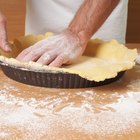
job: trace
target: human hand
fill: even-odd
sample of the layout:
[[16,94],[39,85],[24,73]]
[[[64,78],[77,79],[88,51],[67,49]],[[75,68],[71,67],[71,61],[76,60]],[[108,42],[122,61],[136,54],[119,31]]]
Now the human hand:
[[44,39],[40,41],[26,49],[21,52],[17,57],[18,60],[26,62],[29,61],[35,61],[39,63],[48,65],[50,66],[59,67],[64,64],[69,64],[73,62],[73,60],[80,56],[84,52],[86,45],[86,43],[81,43],[81,42],[78,36],[67,30],[67,31],[61,34],[50,37],[46,39]]
[[11,51],[10,46],[9,48],[8,42],[6,28],[6,18],[0,11],[0,48],[3,50],[7,52]]

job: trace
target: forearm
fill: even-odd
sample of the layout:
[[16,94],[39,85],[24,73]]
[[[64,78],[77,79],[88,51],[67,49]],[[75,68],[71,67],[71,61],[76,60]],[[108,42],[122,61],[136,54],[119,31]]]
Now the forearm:
[[80,40],[84,43],[88,41],[91,37],[99,28],[104,22],[111,13],[113,10],[117,5],[119,1],[120,0],[85,0],[81,7],[80,8],[77,12],[74,18],[70,24],[68,28],[71,32],[79,36]]

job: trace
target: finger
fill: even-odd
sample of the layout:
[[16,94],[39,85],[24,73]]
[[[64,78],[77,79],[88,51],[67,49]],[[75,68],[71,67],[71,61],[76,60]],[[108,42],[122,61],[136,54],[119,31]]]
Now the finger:
[[25,62],[30,61],[35,61],[39,59],[42,54],[44,54],[44,52],[50,50],[48,48],[40,47],[36,48],[38,49],[32,49],[32,48],[25,50],[21,53],[20,53],[16,59],[20,61],[27,61]]
[[3,45],[1,45],[2,50],[4,50],[6,52],[11,52],[12,50],[10,47],[8,42],[3,42]]
[[45,40],[43,40],[36,43],[36,44],[31,46],[26,49],[23,50],[16,58],[16,59],[22,61],[20,60],[24,59],[25,56],[33,50],[40,48],[40,50],[43,44],[44,44]]
[[30,52],[30,49],[25,49],[15,58],[20,61]]
[[37,62],[41,64],[47,65],[51,63],[56,57],[57,56],[55,52],[47,52],[45,53],[39,58]]
[[29,48],[23,50],[16,58],[17,60],[21,60],[29,53],[33,50],[34,50],[34,46],[30,46]]
[[59,67],[66,63],[67,61],[67,57],[66,57],[62,55],[58,56],[56,58],[53,62],[48,65],[54,67]]
[[12,51],[10,47],[9,46],[7,35],[6,25],[6,21],[0,21],[0,48],[7,52]]
[[44,52],[44,50],[36,49],[37,50],[33,50],[26,54],[21,60],[22,61],[26,62],[31,61],[35,61],[39,59]]

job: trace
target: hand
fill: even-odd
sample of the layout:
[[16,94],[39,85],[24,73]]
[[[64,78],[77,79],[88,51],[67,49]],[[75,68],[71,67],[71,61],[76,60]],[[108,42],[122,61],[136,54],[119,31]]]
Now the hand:
[[8,42],[6,28],[6,19],[4,15],[0,12],[0,48],[5,51],[7,52],[11,51],[10,46],[9,48]]
[[22,51],[17,57],[18,60],[27,62],[28,61],[35,61],[39,63],[48,65],[50,66],[59,67],[64,64],[69,64],[73,62],[73,60],[80,56],[84,52],[86,45],[87,44],[81,43],[79,37],[67,30],[67,31],[61,34],[50,37],[41,41],[40,41],[34,45]]

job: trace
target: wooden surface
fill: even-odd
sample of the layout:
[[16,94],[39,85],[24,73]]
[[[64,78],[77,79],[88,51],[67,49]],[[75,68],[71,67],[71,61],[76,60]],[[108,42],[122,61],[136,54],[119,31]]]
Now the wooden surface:
[[7,23],[9,40],[11,40],[16,37],[18,37],[24,35],[25,18],[25,0],[0,0],[0,11],[2,11],[4,15],[5,15],[7,19]]
[[133,42],[137,43],[139,42],[140,44],[140,0],[129,0],[129,4],[128,15],[128,23],[127,32],[126,41],[129,42]]
[[[0,0],[0,10],[7,16],[8,20],[8,30],[9,38],[10,40],[16,37],[18,37],[24,34],[24,29],[25,11],[25,0]],[[126,38],[127,42],[132,43],[140,42],[140,15],[139,17],[140,11],[140,0],[129,0],[129,8],[128,21],[128,25]]]
[[[36,87],[31,86],[16,82],[8,78],[0,71],[0,140],[13,140],[17,139],[22,140],[26,139],[31,140],[35,139],[40,140],[97,140],[140,140],[140,73],[140,65],[136,65],[133,69],[128,71],[122,79],[118,81],[111,84],[95,88],[83,89],[72,89],[68,90],[64,89],[52,89]],[[129,44],[128,47],[131,48],[140,48],[140,44]]]

